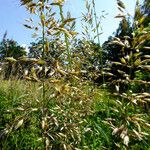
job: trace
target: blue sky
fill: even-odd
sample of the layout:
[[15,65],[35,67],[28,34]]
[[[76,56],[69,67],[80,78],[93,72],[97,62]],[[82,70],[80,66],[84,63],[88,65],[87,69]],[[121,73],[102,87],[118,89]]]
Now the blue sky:
[[[34,41],[35,40],[31,38],[32,31],[28,30],[23,26],[24,20],[30,17],[30,15],[23,6],[20,6],[19,0],[7,0],[3,1],[1,0],[0,11],[0,20],[1,18],[0,25],[0,39],[2,38],[5,31],[7,30],[8,34],[8,38],[12,38],[18,42],[20,44],[25,44],[29,45],[30,41]],[[118,13],[119,12],[117,8],[116,1],[117,0],[95,0],[97,13],[101,16],[101,11],[105,10],[108,14],[104,20],[102,22],[103,33],[101,36],[101,43],[102,43],[115,31],[118,26],[119,20],[114,18]],[[65,12],[70,11],[71,11],[72,17],[80,18],[81,16],[81,12],[85,12],[84,5],[84,0],[67,0],[65,10]],[[128,11],[132,14],[133,14],[136,0],[122,0],[124,3]],[[78,29],[81,30],[80,26]]]

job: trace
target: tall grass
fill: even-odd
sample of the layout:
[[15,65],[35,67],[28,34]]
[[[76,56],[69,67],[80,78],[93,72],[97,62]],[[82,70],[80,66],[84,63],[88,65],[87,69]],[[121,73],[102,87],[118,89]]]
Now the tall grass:
[[[2,81],[1,83],[0,93],[1,117],[1,123],[0,127],[1,131],[1,147],[4,149],[46,149],[70,149],[78,148],[84,146],[89,147],[88,143],[84,143],[88,140],[86,135],[89,129],[87,122],[88,122],[87,117],[92,115],[94,111],[94,99],[98,101],[99,97],[98,93],[99,89],[93,91],[93,87],[86,83],[82,83],[82,90],[80,89],[78,84],[74,83],[74,86],[71,86],[72,83],[66,83],[63,81],[56,81],[60,83],[53,83],[45,82],[46,91],[45,96],[46,105],[43,101],[42,94],[42,83],[36,83],[18,80],[19,81]],[[102,135],[103,134],[108,138],[102,131]],[[101,143],[97,143],[98,145]]]
[[[26,24],[24,26],[37,32],[38,31],[42,37],[42,55],[40,59],[31,61],[36,62],[43,61],[42,65],[45,74],[46,63],[46,60],[51,59],[49,46],[51,37],[55,41],[63,35],[61,40],[65,42],[66,50],[61,57],[62,61],[55,60],[54,68],[55,72],[54,76],[46,78],[44,73],[42,78],[34,80],[36,76],[35,71],[33,68],[31,77],[25,77],[29,80],[19,80],[14,78],[6,80],[0,80],[1,84],[0,89],[0,124],[0,147],[3,149],[45,149],[62,150],[81,149],[85,150],[118,149],[144,149],[144,150],[148,149],[150,144],[149,137],[150,128],[149,119],[149,111],[145,111],[145,103],[147,107],[148,105],[147,101],[149,97],[149,93],[134,93],[130,89],[130,85],[133,90],[135,85],[129,83],[130,79],[125,80],[125,84],[123,80],[111,80],[104,89],[83,77],[80,66],[74,62],[70,48],[71,47],[70,39],[77,34],[68,28],[75,18],[65,18],[64,12],[63,12],[64,0],[56,1],[52,4],[49,0],[43,1],[22,0],[22,2],[30,12],[38,17],[39,21],[37,25],[33,26],[34,23],[32,19],[29,20],[30,25]],[[87,25],[83,27],[85,31],[83,39],[84,46],[91,52],[91,39],[94,40],[96,37],[100,46],[99,23],[97,19],[95,0],[94,0],[89,4],[87,0],[86,7],[96,21],[94,23],[92,17],[88,18],[83,13],[83,20]],[[140,55],[133,56],[131,52],[131,65],[124,57],[120,58],[120,62],[112,62],[112,64],[128,67],[130,64],[130,71],[128,77],[130,77],[132,69],[138,68],[141,66]],[[140,49],[138,46],[139,39],[148,38],[149,36],[146,32],[142,33],[142,37],[138,32],[142,28],[138,28],[132,33],[134,33],[132,49]],[[104,84],[103,60],[102,49],[100,49],[98,62],[100,69],[100,73]],[[59,11],[59,18],[57,21],[55,12],[51,12],[53,7],[58,7]],[[118,37],[113,43],[122,44],[124,49],[126,40],[122,42]],[[91,27],[96,34],[94,39],[88,31],[88,27]],[[17,60],[11,58],[6,59],[15,66]],[[120,9],[124,9],[124,5],[121,1],[117,1]],[[116,92],[115,90],[110,91],[109,84],[116,88]],[[120,85],[124,86],[127,81],[127,89],[124,88],[120,89]],[[88,69],[88,73],[94,75],[99,72],[90,72]],[[69,69],[65,70],[65,64],[67,64]],[[109,72],[105,72],[109,75],[114,76]],[[147,60],[143,62],[146,67]],[[75,59],[80,59],[79,54]],[[143,83],[149,84],[149,83],[139,80]],[[78,72],[74,69],[79,68]],[[135,62],[132,60],[135,56]],[[67,52],[67,60],[65,55]],[[118,70],[122,73],[124,71]],[[136,71],[138,77],[140,76]]]
[[[119,148],[124,149],[128,149],[120,140],[117,135],[112,135],[119,129],[114,127],[123,124],[125,115],[130,116],[134,116],[135,112],[140,111],[140,106],[135,108],[130,106],[130,108],[128,107],[128,103],[123,103],[119,102],[118,98],[110,96],[109,92],[98,87],[93,86],[91,83],[84,82],[80,83],[77,81],[72,82],[65,80],[53,80],[45,82],[45,102],[43,102],[42,93],[42,83],[34,83],[30,81],[19,80],[15,81],[6,81],[2,80],[0,90],[0,108],[1,106],[0,115],[1,115],[0,122],[1,122],[0,126],[1,148],[4,149],[71,149],[99,149],[97,150],[106,149],[115,149]],[[147,139],[139,141],[136,138],[130,141],[129,146],[130,149],[137,149],[141,148],[146,149],[149,147],[149,140]],[[134,126],[129,123],[129,129],[131,133]],[[142,128],[145,132],[149,131],[148,124],[147,127]],[[109,110],[107,103],[109,99]],[[148,118],[148,114],[144,119]]]

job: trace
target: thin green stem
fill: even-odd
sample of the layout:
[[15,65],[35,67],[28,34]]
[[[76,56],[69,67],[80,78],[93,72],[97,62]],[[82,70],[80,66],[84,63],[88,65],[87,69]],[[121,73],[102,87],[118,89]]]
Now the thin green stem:
[[43,24],[42,29],[42,50],[43,48],[42,54],[42,58],[45,59],[45,28]]
[[[45,24],[42,24],[42,49],[43,49],[42,56],[43,59],[45,59]],[[43,87],[43,92],[42,93],[43,95],[42,96],[43,97],[43,102],[45,102],[45,82],[43,78],[42,87]],[[44,14],[44,7],[42,11],[43,11],[43,14]],[[44,0],[42,1],[44,6]],[[44,66],[43,66],[44,67]],[[44,68],[43,68],[44,69]]]
[[103,68],[103,57],[102,48],[100,44],[100,39],[99,35],[100,33],[98,28],[98,24],[96,12],[95,1],[93,0],[92,1],[94,13],[94,17],[96,26],[97,37],[99,46],[100,46],[100,52],[99,50],[100,56],[100,63],[101,69],[100,69],[102,73],[103,77],[103,83],[105,83],[104,79]]
[[[69,49],[69,41],[67,36],[64,32],[65,43],[66,43],[67,54],[69,65],[69,69],[72,69],[72,62],[71,57],[71,53]],[[59,6],[60,13],[61,21],[64,22],[64,18],[63,13],[62,5]]]

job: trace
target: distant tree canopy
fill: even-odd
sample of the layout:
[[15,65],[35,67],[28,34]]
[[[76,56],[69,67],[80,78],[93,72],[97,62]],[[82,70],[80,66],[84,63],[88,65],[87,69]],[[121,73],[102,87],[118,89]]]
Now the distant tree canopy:
[[144,17],[145,17],[144,21],[144,25],[147,26],[150,22],[150,0],[143,0],[143,5],[141,7],[141,12]]
[[5,33],[3,38],[1,42],[0,43],[0,59],[2,60],[6,57],[11,57],[16,58],[20,57],[27,54],[26,53],[26,52],[24,48],[20,46],[19,46],[17,42],[11,39],[6,39],[6,34],[8,33]]
[[29,46],[29,55],[28,53],[29,57],[37,58],[41,58],[42,56],[42,40],[40,40],[36,42],[32,42],[30,45],[32,46]]

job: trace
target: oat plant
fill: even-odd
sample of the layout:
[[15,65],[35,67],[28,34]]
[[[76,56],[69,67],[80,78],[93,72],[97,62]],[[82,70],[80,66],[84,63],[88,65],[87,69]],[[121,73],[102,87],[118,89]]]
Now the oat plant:
[[[116,99],[111,105],[111,110],[114,117],[111,117],[112,121],[107,121],[107,122],[113,130],[112,134],[116,139],[115,145],[122,149],[129,149],[127,148],[133,149],[139,147],[134,143],[140,142],[145,148],[149,147],[149,122],[148,115],[149,117],[149,100],[150,96],[149,91],[149,69],[149,55],[146,51],[150,48],[147,46],[150,36],[150,25],[144,27],[145,16],[141,13],[139,3],[137,0],[136,6],[134,20],[132,28],[132,32],[131,36],[125,36],[121,38],[115,37],[113,41],[108,44],[120,45],[120,54],[119,61],[111,61],[110,73],[113,73],[114,76],[109,84],[115,89],[113,94]],[[120,10],[120,14],[115,17],[122,19],[122,28],[127,28],[127,21],[125,12],[125,6],[123,2],[119,0],[117,2],[119,10]],[[120,140],[117,142],[119,138],[123,141],[121,142]]]

